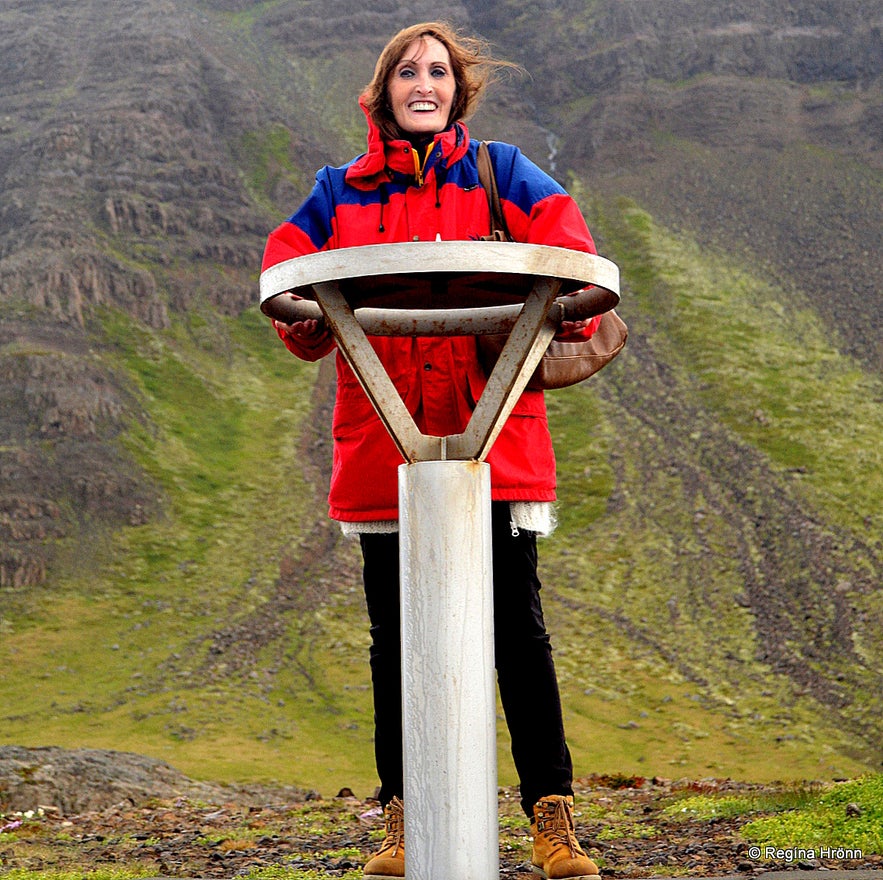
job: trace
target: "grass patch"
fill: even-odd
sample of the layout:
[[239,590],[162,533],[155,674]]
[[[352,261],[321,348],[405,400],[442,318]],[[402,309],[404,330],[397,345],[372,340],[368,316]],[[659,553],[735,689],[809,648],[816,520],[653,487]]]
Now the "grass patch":
[[801,783],[736,794],[692,794],[676,799],[661,811],[663,816],[676,820],[705,822],[720,819],[745,818],[749,820],[740,828],[743,839],[762,847],[814,849],[817,853],[823,848],[841,848],[860,851],[864,856],[883,854],[883,775],[873,775],[838,784]]
[[273,196],[282,180],[290,182],[298,192],[307,188],[307,178],[297,165],[291,131],[283,125],[276,124],[265,130],[248,132],[241,137],[236,152],[238,163],[243,170],[248,190],[258,203],[270,209],[275,208]]
[[730,818],[803,809],[817,801],[822,787],[819,783],[799,783],[782,788],[734,795],[697,794],[683,797],[663,809],[662,814],[675,819],[707,821],[718,818]]
[[864,855],[883,854],[883,775],[875,775],[828,787],[803,806],[749,822],[741,829],[745,839],[760,845],[819,848],[824,847],[839,847],[858,850]]
[[[271,866],[253,869],[242,875],[246,880],[327,880],[329,872],[313,869],[306,869],[289,868],[282,866]],[[340,873],[335,872],[334,876],[346,880],[358,880],[364,875],[360,867]]]

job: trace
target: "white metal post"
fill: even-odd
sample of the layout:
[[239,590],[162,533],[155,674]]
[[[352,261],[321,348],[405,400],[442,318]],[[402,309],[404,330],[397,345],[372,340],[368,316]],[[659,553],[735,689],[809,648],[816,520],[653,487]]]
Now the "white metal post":
[[404,779],[406,877],[411,880],[494,880],[499,877],[499,854],[493,629],[490,466],[476,461],[422,461],[399,467]]

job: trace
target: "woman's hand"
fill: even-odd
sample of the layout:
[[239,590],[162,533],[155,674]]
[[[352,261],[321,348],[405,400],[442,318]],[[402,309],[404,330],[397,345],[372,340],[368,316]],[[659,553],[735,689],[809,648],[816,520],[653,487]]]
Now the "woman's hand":
[[291,324],[286,324],[277,320],[273,321],[276,331],[306,345],[316,344],[325,338],[327,331],[324,323],[316,319],[310,319],[302,321],[298,321]]
[[576,334],[581,335],[584,330],[589,326],[593,319],[584,319],[575,321],[561,321],[557,335],[557,337],[567,336]]
[[[600,321],[600,315],[590,318],[574,320],[562,320],[554,339],[561,341],[582,341],[591,337],[596,330]],[[586,291],[590,291],[595,285],[590,285],[586,288],[565,295],[569,297],[574,297]]]
[[296,321],[290,324],[277,320],[272,322],[278,334],[288,349],[299,358],[308,361],[315,361],[320,359],[330,352],[336,346],[331,333],[323,319],[308,319],[303,321]]

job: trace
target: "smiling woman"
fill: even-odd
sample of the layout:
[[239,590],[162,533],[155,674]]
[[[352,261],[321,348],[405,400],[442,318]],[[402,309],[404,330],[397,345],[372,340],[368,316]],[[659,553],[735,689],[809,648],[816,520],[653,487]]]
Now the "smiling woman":
[[406,130],[393,115],[390,91],[399,67],[423,54],[428,46],[435,44],[442,47],[447,54],[445,61],[453,80],[454,88],[449,115],[442,120],[437,132],[453,123],[469,117],[475,112],[485,90],[498,72],[505,69],[520,70],[519,66],[508,61],[492,58],[483,40],[458,33],[445,23],[435,22],[415,25],[400,31],[387,44],[378,59],[372,79],[362,95],[362,103],[370,117],[375,123],[384,139],[392,140],[406,136]]
[[[489,199],[478,176],[478,146],[464,125],[496,72],[512,64],[491,58],[483,41],[457,33],[445,23],[431,22],[404,29],[389,41],[360,100],[368,122],[368,151],[343,167],[320,169],[313,192],[296,212],[269,235],[262,270],[320,251],[376,244],[477,240],[490,233]],[[540,599],[536,538],[553,530],[552,503],[555,499],[555,463],[542,391],[525,390],[486,457],[491,469],[495,662],[525,814],[533,820],[533,867],[546,878],[598,877],[597,865],[582,851],[572,829],[573,767],[565,738],[557,679]],[[375,714],[375,750],[387,835],[378,853],[365,865],[365,880],[404,876],[404,834],[397,468],[403,459],[345,359],[338,354],[332,477],[329,496],[330,515],[361,542],[364,586],[372,639],[370,654]],[[368,337],[421,433],[442,437],[463,432],[487,381],[474,336],[451,337]],[[574,199],[511,144],[488,143],[506,224],[514,241],[596,253],[592,238]],[[318,360],[336,348],[332,334],[318,320],[275,325],[288,350],[304,360]],[[577,341],[592,335],[600,319],[571,322],[557,337]]]
[[397,66],[388,84],[389,99],[394,119],[402,131],[407,134],[429,133],[434,134],[447,126],[456,90],[449,53],[445,46],[433,37],[423,36],[414,40]]

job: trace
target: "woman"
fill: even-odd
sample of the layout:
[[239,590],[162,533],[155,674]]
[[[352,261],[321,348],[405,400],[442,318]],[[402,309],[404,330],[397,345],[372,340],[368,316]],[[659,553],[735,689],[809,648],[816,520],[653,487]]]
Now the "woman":
[[[481,41],[462,36],[444,23],[426,23],[403,29],[386,46],[360,102],[368,121],[368,151],[345,166],[320,169],[313,191],[297,212],[270,235],[262,268],[319,250],[395,242],[475,239],[487,234],[490,224],[487,196],[477,180],[476,149],[463,120],[473,111],[493,73],[509,64],[491,59]],[[534,871],[549,878],[595,877],[599,872],[575,839],[572,815],[572,763],[565,740],[557,681],[539,596],[536,537],[553,529],[551,503],[555,498],[555,465],[542,391],[524,391],[487,459],[491,468],[495,603],[495,664],[525,811],[532,823]],[[338,387],[333,423],[334,457],[329,499],[330,515],[360,539],[364,563],[363,577],[372,635],[370,654],[375,708],[375,748],[387,833],[379,852],[364,866],[367,879],[404,876],[397,502],[397,469],[402,459],[346,362],[337,356]],[[422,432],[439,436],[462,432],[486,382],[473,337],[371,337],[371,342]],[[593,241],[578,207],[562,188],[511,145],[495,142],[489,145],[508,228],[516,240],[595,253]],[[288,349],[302,359],[317,360],[336,346],[328,330],[316,320],[274,325]],[[599,319],[568,323],[558,338],[591,336]]]

